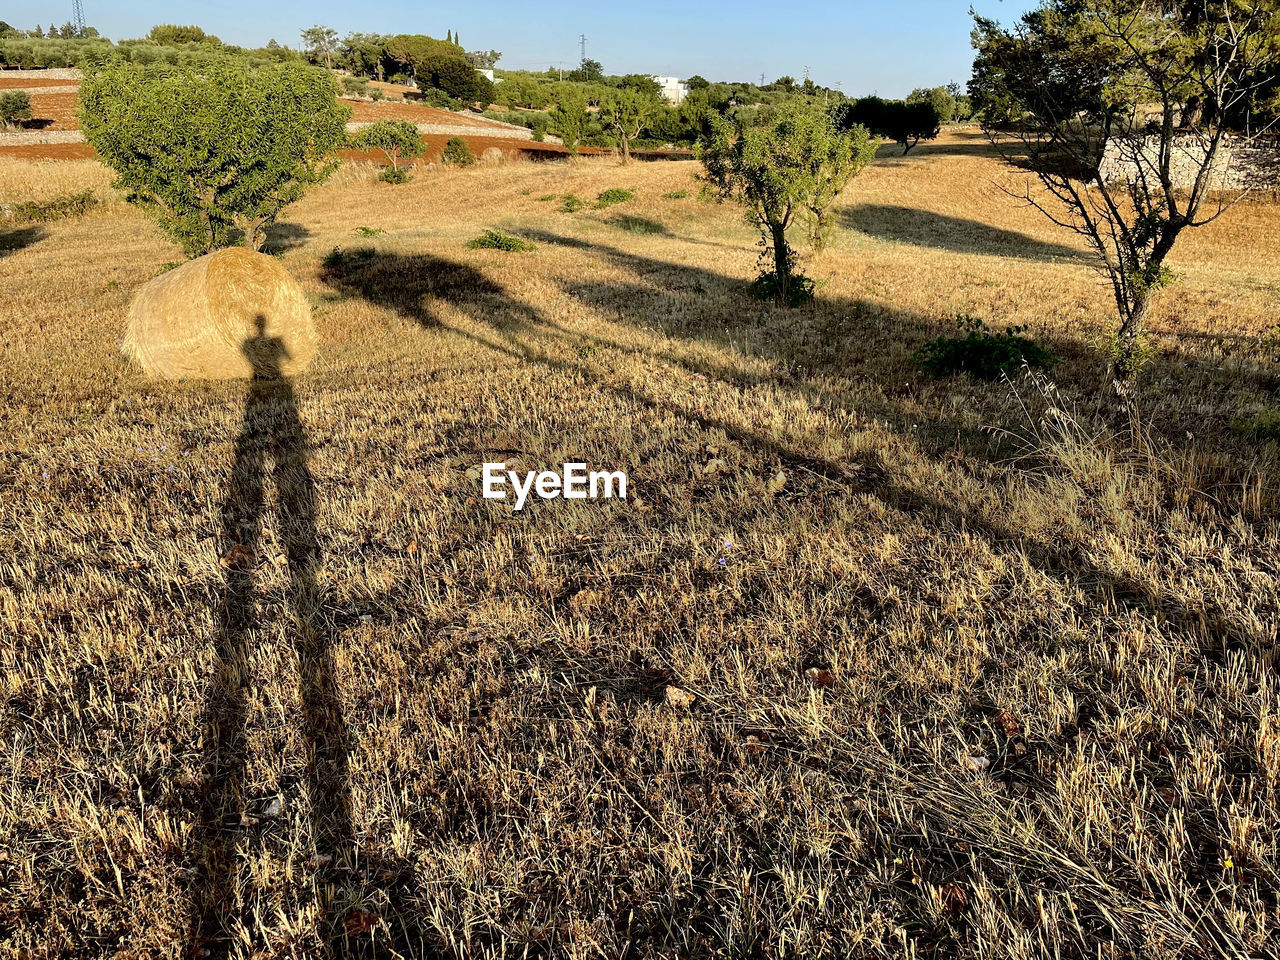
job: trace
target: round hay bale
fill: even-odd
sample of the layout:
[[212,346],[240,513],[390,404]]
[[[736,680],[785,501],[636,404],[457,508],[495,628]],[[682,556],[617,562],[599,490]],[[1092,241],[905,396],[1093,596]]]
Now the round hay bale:
[[491,145],[482,152],[480,159],[483,164],[499,164],[505,161],[506,157],[501,149]]
[[293,376],[305,368],[316,352],[316,337],[308,301],[300,287],[275,258],[243,248],[229,248],[204,255],[154,278],[138,290],[128,312],[128,327],[122,350],[152,376],[172,379],[187,378],[209,379]]

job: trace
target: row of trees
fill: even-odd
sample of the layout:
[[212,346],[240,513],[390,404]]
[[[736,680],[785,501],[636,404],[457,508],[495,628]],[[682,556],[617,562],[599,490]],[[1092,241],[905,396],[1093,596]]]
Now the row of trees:
[[476,51],[469,53],[460,45],[451,30],[443,40],[420,34],[385,35],[365,33],[351,33],[341,40],[332,28],[317,25],[302,31],[303,50],[310,61],[325,68],[346,70],[354,76],[380,80],[410,81],[423,90],[438,89],[455,100],[487,104],[493,101],[495,87],[478,69],[491,67],[502,55],[497,51]]

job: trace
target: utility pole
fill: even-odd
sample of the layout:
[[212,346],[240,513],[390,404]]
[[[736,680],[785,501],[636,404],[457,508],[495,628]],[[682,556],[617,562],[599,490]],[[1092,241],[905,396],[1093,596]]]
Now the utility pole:
[[84,35],[85,25],[82,0],[73,0],[73,21],[77,37]]
[[587,58],[587,45],[588,39],[585,34],[581,34],[579,39],[580,41],[580,63],[584,63]]

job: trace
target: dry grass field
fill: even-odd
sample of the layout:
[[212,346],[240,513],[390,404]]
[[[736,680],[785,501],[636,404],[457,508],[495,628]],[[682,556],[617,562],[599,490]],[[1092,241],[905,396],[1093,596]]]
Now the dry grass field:
[[[1277,802],[1280,785],[1280,537],[1277,447],[1229,429],[1275,401],[1277,367],[1258,340],[1280,313],[1280,206],[1249,202],[1184,241],[1152,325],[1159,343],[1133,420],[1100,414],[1100,359],[1112,301],[1069,237],[997,189],[1022,181],[963,130],[901,158],[888,151],[847,190],[830,248],[804,268],[821,283],[813,308],[782,310],[749,297],[757,240],[736,209],[698,200],[694,163],[528,163],[427,173],[399,188],[352,164],[287,212],[269,246],[308,290],[323,343],[317,362],[292,384],[150,383],[117,357],[131,293],[179,255],[93,161],[0,161],[0,203],[91,188],[108,200],[81,219],[0,231],[0,957],[772,957],[1259,957],[1279,954]],[[1024,325],[1061,358],[1050,383],[923,379],[909,357],[960,313]],[[628,501],[534,501],[522,512],[480,497],[477,463],[544,469],[577,458],[631,475]],[[465,248],[486,227],[521,235],[538,248],[519,254]],[[591,200],[608,187],[633,188],[633,202],[562,213],[565,193]]]

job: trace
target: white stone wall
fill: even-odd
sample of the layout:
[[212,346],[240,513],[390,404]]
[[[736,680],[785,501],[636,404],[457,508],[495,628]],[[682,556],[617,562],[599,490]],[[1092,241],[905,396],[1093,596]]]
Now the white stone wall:
[[[1220,145],[1212,174],[1211,190],[1280,189],[1280,138],[1258,138],[1252,141],[1230,136]],[[1155,165],[1160,139],[1152,135],[1142,141],[1115,139],[1108,142],[1099,170],[1099,178],[1105,183],[1117,183],[1136,178],[1135,152],[1140,149],[1146,158],[1143,163],[1149,176]],[[1176,140],[1170,166],[1174,186],[1181,189],[1190,188],[1203,161],[1205,150],[1198,138],[1188,137]]]

